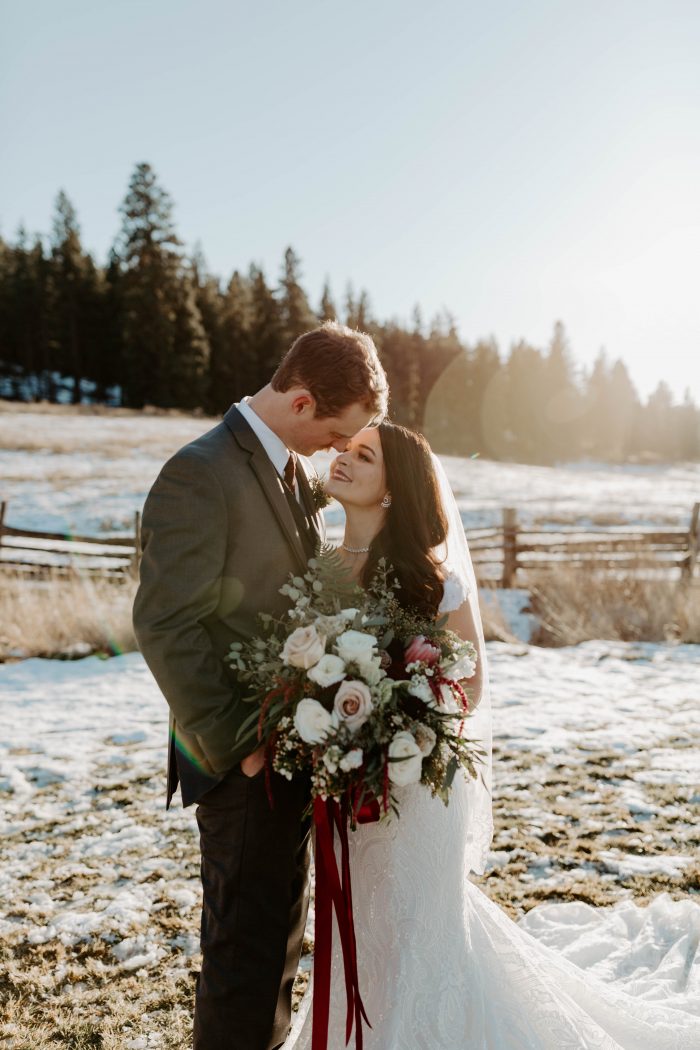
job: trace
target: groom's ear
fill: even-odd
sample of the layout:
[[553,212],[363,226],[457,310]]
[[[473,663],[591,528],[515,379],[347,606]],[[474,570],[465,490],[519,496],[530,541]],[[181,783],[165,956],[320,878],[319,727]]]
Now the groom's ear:
[[306,413],[312,416],[315,412],[316,402],[312,394],[307,389],[297,389],[291,401],[291,408],[294,415],[300,415]]

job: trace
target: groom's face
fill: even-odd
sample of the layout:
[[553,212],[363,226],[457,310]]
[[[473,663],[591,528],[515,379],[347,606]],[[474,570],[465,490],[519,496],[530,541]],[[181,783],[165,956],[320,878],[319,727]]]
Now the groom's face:
[[320,418],[316,415],[315,406],[312,401],[305,410],[296,414],[291,439],[291,447],[298,453],[309,456],[320,450],[333,449],[343,451],[352,437],[370,423],[373,417],[371,411],[359,403],[351,404],[336,416]]

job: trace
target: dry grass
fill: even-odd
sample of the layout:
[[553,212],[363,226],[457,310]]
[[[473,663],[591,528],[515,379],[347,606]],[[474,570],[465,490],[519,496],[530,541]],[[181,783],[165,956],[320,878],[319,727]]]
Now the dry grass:
[[508,623],[507,618],[499,602],[497,586],[486,586],[480,589],[488,592],[489,600],[480,602],[480,609],[485,639],[487,641],[517,642],[519,640],[514,635]]
[[76,574],[68,577],[50,576],[44,579],[30,579],[7,572],[0,579],[0,661],[27,657],[84,656],[93,653],[113,654],[136,649],[131,618],[131,611],[137,582],[126,574],[120,579],[108,579]]
[[648,579],[631,574],[617,578],[596,571],[562,568],[530,577],[528,583],[531,590],[533,611],[541,620],[541,627],[532,640],[534,644],[546,646],[572,645],[595,639],[630,641],[700,643],[700,585],[683,586],[676,580]]
[[[595,639],[635,641],[700,643],[700,585],[682,589],[676,581],[647,580],[630,576],[621,579],[563,568],[533,576],[529,582],[532,596],[531,609],[542,623],[531,642],[551,648]],[[0,661],[27,657],[82,656],[92,653],[112,654],[136,649],[130,615],[137,582],[129,576],[108,580],[86,575],[32,579],[7,573],[0,580]],[[499,604],[497,590],[491,590],[489,601],[481,604],[486,641],[516,641]]]

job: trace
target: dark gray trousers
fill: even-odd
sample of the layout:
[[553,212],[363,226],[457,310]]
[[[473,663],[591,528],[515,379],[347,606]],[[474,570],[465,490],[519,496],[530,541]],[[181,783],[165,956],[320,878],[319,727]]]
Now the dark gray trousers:
[[269,806],[264,771],[249,779],[236,767],[218,784],[199,799],[196,813],[200,834],[203,903],[201,933],[202,969],[197,981],[194,1027],[194,1050],[277,1050],[286,1038],[290,1024],[292,987],[301,951],[307,913],[310,854],[310,821],[301,817],[310,796],[308,777],[298,775],[291,781],[271,772],[274,807]]

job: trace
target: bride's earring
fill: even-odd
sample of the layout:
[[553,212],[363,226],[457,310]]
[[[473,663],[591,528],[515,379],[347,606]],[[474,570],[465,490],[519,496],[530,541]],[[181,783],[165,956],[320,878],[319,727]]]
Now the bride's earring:
[[391,506],[392,502],[391,496],[388,492],[383,498],[380,504],[381,508],[387,509]]

